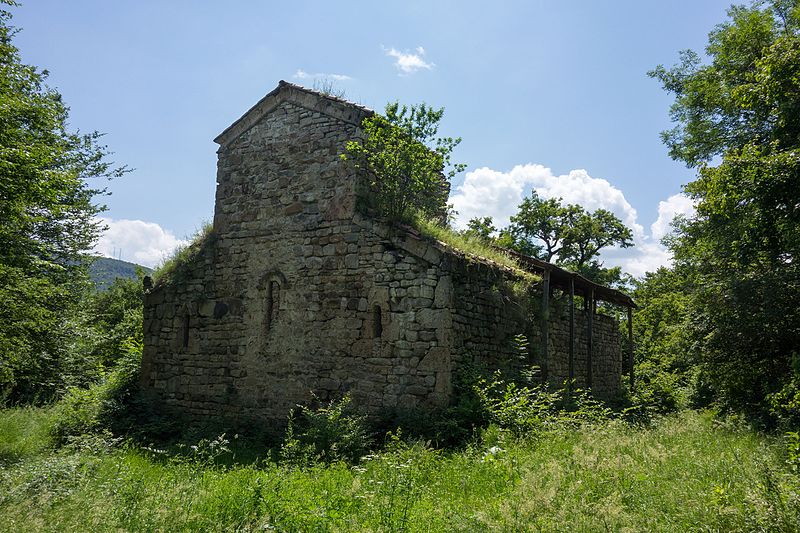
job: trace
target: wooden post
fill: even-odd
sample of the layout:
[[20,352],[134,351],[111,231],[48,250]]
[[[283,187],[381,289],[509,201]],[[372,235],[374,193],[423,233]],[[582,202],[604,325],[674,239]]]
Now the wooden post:
[[549,307],[550,285],[550,270],[545,270],[543,277],[542,313],[541,335],[542,337],[542,359],[541,363],[542,377],[543,382],[546,382],[548,375],[549,351],[549,327],[550,311]]
[[569,306],[570,316],[569,339],[568,368],[568,393],[572,392],[574,376],[574,359],[575,337],[575,325],[574,290],[574,278],[570,277],[570,287]]
[[593,357],[593,322],[595,305],[594,298],[594,288],[590,289],[587,308],[588,332],[587,352],[586,367],[586,388],[591,390],[593,378],[593,371],[592,367]]
[[634,350],[633,331],[632,320],[633,314],[632,307],[628,307],[627,311],[628,325],[628,336],[629,346],[628,361],[630,384],[630,389],[632,393],[635,387],[634,376]]

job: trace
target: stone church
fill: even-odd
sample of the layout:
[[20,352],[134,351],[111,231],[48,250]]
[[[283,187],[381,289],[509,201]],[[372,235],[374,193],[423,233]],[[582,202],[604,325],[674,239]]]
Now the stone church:
[[[538,363],[546,380],[560,385],[572,376],[578,386],[590,386],[598,397],[611,397],[619,391],[623,370],[631,365],[615,320],[595,311],[597,300],[629,308],[635,307],[628,296],[536,259],[519,256],[519,260],[539,281],[522,297],[512,289],[520,273],[481,258],[469,256],[407,228],[386,225],[361,208],[360,196],[369,194],[357,172],[339,157],[371,110],[283,81],[214,140],[219,144],[214,220],[210,234],[187,250],[187,258],[146,292],[144,303],[144,349],[140,382],[146,394],[165,409],[193,417],[215,417],[240,421],[275,421],[285,419],[289,410],[314,398],[335,399],[349,392],[358,408],[373,415],[387,410],[444,406],[452,399],[454,376],[467,364],[491,369]],[[577,310],[571,295],[578,295],[585,304]],[[527,347],[521,354],[519,339],[527,339]]]

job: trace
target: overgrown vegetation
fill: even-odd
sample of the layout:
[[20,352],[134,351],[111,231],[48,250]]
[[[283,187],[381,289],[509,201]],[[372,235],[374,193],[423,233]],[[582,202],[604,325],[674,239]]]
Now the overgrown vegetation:
[[[800,322],[798,318],[800,223],[800,6],[796,0],[775,0],[731,9],[729,19],[710,34],[707,66],[693,52],[682,53],[680,65],[651,72],[677,98],[671,112],[678,126],[663,135],[672,156],[699,171],[686,190],[697,203],[697,216],[679,221],[670,244],[676,265],[650,274],[634,283],[637,388],[617,411],[578,390],[559,390],[540,385],[529,368],[507,373],[466,372],[455,381],[455,403],[438,410],[394,410],[374,419],[363,416],[349,397],[295,408],[281,444],[256,431],[203,428],[151,412],[137,392],[142,348],[142,278],[115,281],[104,292],[93,291],[86,277],[85,253],[101,229],[93,217],[104,208],[94,200],[103,190],[85,180],[121,175],[94,134],[80,136],[67,131],[67,110],[57,92],[45,86],[46,74],[21,63],[7,12],[0,12],[0,138],[0,404],[21,406],[0,410],[0,530],[424,530],[705,530],[800,531]],[[489,217],[473,220],[461,234],[446,227],[447,180],[463,167],[449,162],[459,139],[436,137],[443,110],[393,104],[364,122],[364,137],[349,144],[343,157],[365,171],[378,201],[371,207],[393,222],[410,221],[422,234],[463,252],[467,260],[492,261],[514,271],[520,280],[510,291],[524,294],[537,279],[498,248],[506,246],[564,264],[602,283],[624,282],[620,270],[604,269],[596,258],[601,247],[629,245],[632,233],[612,214],[530,196],[500,236]],[[155,274],[157,284],[181,280],[214,238],[210,225],[205,225],[187,246],[177,251]]]
[[[19,51],[12,42],[17,30],[10,24],[11,14],[0,8],[0,164],[0,403],[41,402],[55,398],[62,388],[62,366],[72,345],[81,337],[74,326],[83,296],[90,289],[86,274],[87,258],[85,254],[99,234],[102,225],[95,216],[105,208],[95,200],[105,190],[101,180],[119,176],[127,170],[108,161],[109,152],[99,143],[100,135],[96,132],[83,135],[71,132],[68,126],[68,110],[59,93],[46,85],[47,72],[22,63]],[[2,0],[1,8],[15,3]]]
[[305,406],[298,406],[298,410],[289,412],[288,425],[285,438],[280,450],[280,458],[286,463],[298,465],[307,465],[319,462],[336,462],[341,461],[356,465],[367,454],[374,442],[365,417],[357,413],[352,405],[350,396],[346,395],[342,400],[330,402],[315,409]]
[[[659,387],[674,377],[676,386],[691,385],[695,398],[711,400],[769,426],[796,429],[800,423],[800,341],[800,238],[800,112],[800,4],[795,0],[776,0],[730,9],[729,18],[710,33],[707,49],[708,65],[693,51],[682,52],[678,65],[668,69],[660,66],[650,73],[676,98],[670,113],[677,127],[662,134],[672,157],[698,169],[697,179],[684,188],[696,204],[697,214],[678,223],[675,237],[668,242],[676,260],[672,273],[661,272],[643,281],[639,291],[651,293],[644,311],[650,333],[667,335],[643,340],[651,351],[641,354],[641,362],[667,370],[659,379]],[[663,318],[664,329],[654,322]]]
[[564,204],[561,198],[541,199],[535,190],[518,206],[518,212],[511,217],[509,227],[495,228],[492,217],[471,218],[462,234],[468,238],[482,241],[495,247],[510,250],[556,264],[599,283],[612,286],[627,283],[620,267],[604,267],[599,257],[601,250],[614,246],[625,248],[633,245],[633,233],[613,213],[602,208],[591,212],[576,204]]
[[443,108],[437,110],[424,104],[409,107],[395,102],[386,105],[383,115],[376,113],[364,119],[360,138],[348,142],[341,158],[362,171],[369,180],[370,197],[377,212],[391,221],[404,220],[417,211],[428,217],[445,218],[450,187],[448,181],[466,166],[462,164],[451,164],[451,153],[460,142],[461,138],[437,137],[439,124],[444,112]]
[[172,255],[156,268],[153,274],[154,283],[161,283],[179,279],[186,274],[185,269],[195,261],[207,246],[211,244],[214,238],[213,225],[209,222],[204,222],[198,230],[189,239],[188,244],[176,248]]
[[512,270],[520,277],[533,281],[538,280],[536,276],[527,271],[516,259],[484,240],[463,232],[458,232],[437,220],[426,217],[421,214],[416,214],[410,221],[414,228],[418,230],[423,236],[440,241],[453,249],[463,252],[469,258],[488,260]]
[[176,456],[156,448],[138,448],[104,436],[76,440],[56,453],[42,439],[47,410],[0,411],[0,494],[0,529],[94,531],[141,530],[338,530],[353,531],[636,530],[681,531],[704,529],[722,531],[740,530],[793,531],[800,527],[798,478],[789,467],[796,458],[784,442],[759,436],[738,423],[717,423],[712,415],[687,412],[662,419],[649,428],[633,428],[619,421],[575,429],[546,428],[536,439],[521,438],[491,426],[462,451],[444,452],[396,437],[391,439],[384,451],[365,457],[357,467],[338,462],[297,468],[265,460],[242,462],[235,459],[239,451],[232,436],[194,444],[199,451]]

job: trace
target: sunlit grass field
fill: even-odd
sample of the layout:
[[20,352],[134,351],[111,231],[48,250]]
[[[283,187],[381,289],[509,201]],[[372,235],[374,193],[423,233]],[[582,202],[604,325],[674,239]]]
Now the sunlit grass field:
[[0,531],[403,531],[795,531],[800,523],[797,477],[787,468],[781,440],[763,437],[747,429],[720,425],[710,414],[687,412],[662,420],[647,428],[635,428],[618,421],[581,429],[545,431],[534,439],[517,440],[490,431],[463,450],[446,452],[396,440],[382,452],[365,458],[359,465],[323,464],[302,468],[280,465],[268,459],[237,461],[236,441],[216,449],[208,442],[180,454],[131,445],[107,436],[83,437],[55,451],[48,442],[47,429],[51,414],[47,409],[20,408],[0,411]]

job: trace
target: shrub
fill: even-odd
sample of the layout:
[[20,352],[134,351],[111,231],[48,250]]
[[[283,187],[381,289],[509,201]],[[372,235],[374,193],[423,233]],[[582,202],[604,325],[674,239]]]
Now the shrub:
[[131,339],[123,343],[123,353],[113,371],[102,381],[86,389],[71,388],[54,409],[54,421],[50,432],[57,445],[65,444],[71,437],[75,437],[88,433],[92,433],[119,426],[127,411],[129,401],[137,389],[142,349],[141,342]]
[[444,109],[433,109],[424,104],[408,107],[395,103],[386,104],[384,116],[376,113],[364,119],[359,138],[349,141],[341,158],[350,162],[368,177],[371,191],[370,200],[374,202],[379,214],[395,221],[405,219],[411,211],[417,210],[434,217],[443,217],[446,212],[446,203],[450,188],[448,180],[466,167],[462,164],[451,164],[450,153],[460,143],[460,139],[437,137],[438,128]]
[[614,415],[612,410],[599,401],[594,399],[588,391],[576,390],[569,395],[562,389],[552,390],[546,385],[522,385],[514,381],[503,379],[500,372],[496,372],[491,381],[481,380],[475,386],[475,390],[490,422],[518,437],[531,437],[549,429],[570,428],[610,420]]
[[342,399],[314,408],[300,405],[297,410],[290,411],[285,438],[280,450],[280,458],[289,464],[306,465],[318,462],[332,462],[343,461],[354,465],[368,452],[373,440],[368,428],[365,416],[356,414],[353,409],[350,396],[346,395]]

